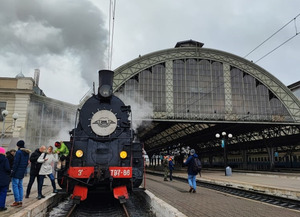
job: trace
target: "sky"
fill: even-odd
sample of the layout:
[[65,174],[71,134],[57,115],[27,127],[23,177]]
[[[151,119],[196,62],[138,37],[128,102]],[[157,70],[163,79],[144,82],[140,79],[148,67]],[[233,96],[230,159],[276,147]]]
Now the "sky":
[[[228,52],[243,57],[290,21],[294,20],[255,51],[246,57],[268,71],[286,85],[291,84],[300,80],[300,35],[294,36],[300,31],[300,16],[294,19],[300,12],[300,0],[295,0],[150,0],[116,0],[112,60],[112,70],[142,55],[165,49],[173,48],[177,42],[191,39],[204,43],[204,47]],[[109,0],[50,0],[46,1],[34,0],[0,0],[0,77],[14,77],[21,72],[27,77],[34,77],[34,69],[41,69],[39,86],[45,93],[49,97],[78,105],[80,100],[91,87],[93,82],[98,86],[98,70],[108,68],[109,22]],[[262,57],[293,36],[295,37],[264,58],[257,62]]]

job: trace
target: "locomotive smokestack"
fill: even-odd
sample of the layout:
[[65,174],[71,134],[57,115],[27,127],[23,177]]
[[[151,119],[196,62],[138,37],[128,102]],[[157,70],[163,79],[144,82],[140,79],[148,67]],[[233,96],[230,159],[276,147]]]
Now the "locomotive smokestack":
[[113,80],[114,72],[109,70],[100,70],[99,73],[99,84],[98,93],[101,99],[102,98],[107,98],[111,97],[111,96],[113,92]]

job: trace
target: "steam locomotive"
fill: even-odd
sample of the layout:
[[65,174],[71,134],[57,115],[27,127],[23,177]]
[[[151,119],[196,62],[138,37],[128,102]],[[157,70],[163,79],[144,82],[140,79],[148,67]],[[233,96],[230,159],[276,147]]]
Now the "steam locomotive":
[[107,70],[101,70],[99,73],[99,84],[98,93],[90,97],[83,105],[77,114],[78,124],[70,133],[71,137],[70,142],[64,142],[69,148],[70,154],[65,171],[58,172],[58,182],[61,188],[73,196],[71,198],[78,202],[85,200],[89,192],[113,191],[115,199],[126,201],[129,197],[127,192],[139,187],[143,180],[144,166],[144,159],[142,153],[142,144],[134,141],[134,132],[131,126],[131,107],[124,104],[123,101],[113,94],[113,71]]

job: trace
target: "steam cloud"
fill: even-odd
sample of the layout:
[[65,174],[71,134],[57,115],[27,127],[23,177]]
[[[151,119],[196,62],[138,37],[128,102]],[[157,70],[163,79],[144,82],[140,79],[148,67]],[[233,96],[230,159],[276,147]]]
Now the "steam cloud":
[[[82,81],[91,86],[92,82],[97,81],[97,71],[105,67],[104,61],[107,48],[107,40],[108,34],[105,28],[102,12],[88,0],[73,1],[63,0],[39,1],[41,0],[2,0],[0,10],[0,45],[1,49],[0,58],[0,66],[3,72],[14,72],[13,76],[19,73],[22,68],[25,75],[30,71],[33,75],[33,69],[46,67],[41,70],[41,79],[49,79],[45,77],[46,70],[50,77],[56,74],[56,81],[70,77],[79,79],[84,78],[81,82],[76,82],[77,88]],[[47,89],[44,85],[42,88]]]
[[[136,98],[132,97],[133,98],[123,95],[125,94],[115,94],[126,104],[124,105],[129,105],[131,106],[132,116],[132,126],[135,131],[143,124],[143,120],[147,119],[148,120],[152,118],[153,114],[153,105],[150,103],[145,101],[142,96],[138,95],[138,93],[134,93],[135,97]],[[135,99],[139,99],[138,101]],[[148,124],[150,123],[148,122],[147,122]]]

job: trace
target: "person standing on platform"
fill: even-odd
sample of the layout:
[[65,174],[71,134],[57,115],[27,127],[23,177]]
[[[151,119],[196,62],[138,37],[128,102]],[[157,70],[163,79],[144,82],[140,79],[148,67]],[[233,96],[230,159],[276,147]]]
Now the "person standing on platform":
[[[14,158],[16,151],[15,149],[11,149],[10,151],[6,152],[6,156],[9,162],[10,168],[12,170],[14,159]],[[11,176],[9,179],[9,184],[10,186],[11,180]],[[8,185],[8,189],[7,192],[11,192],[11,189],[10,191],[9,187]]]
[[51,146],[49,146],[46,153],[42,153],[40,156],[37,161],[38,163],[42,163],[39,173],[39,178],[38,193],[38,197],[39,201],[40,199],[45,197],[46,196],[42,195],[42,188],[44,181],[44,179],[46,175],[50,178],[53,189],[53,193],[57,193],[54,175],[53,174],[53,169],[52,165],[56,162],[58,161],[57,156],[56,154],[53,154],[53,147]]
[[30,177],[29,182],[27,186],[26,194],[25,198],[29,198],[29,197],[31,190],[33,184],[35,180],[36,177],[37,181],[37,186],[39,186],[39,172],[42,164],[37,162],[37,161],[41,154],[45,152],[46,151],[46,147],[45,146],[41,146],[41,147],[37,149],[31,154],[30,159],[31,164],[30,171]]
[[4,211],[8,209],[5,206],[6,201],[7,191],[9,185],[10,179],[10,173],[11,171],[10,167],[9,162],[5,155],[5,149],[2,147],[0,147],[0,211]]
[[164,181],[168,181],[167,177],[168,175],[169,167],[168,156],[164,156],[163,162],[164,172]]
[[190,192],[196,193],[196,176],[198,173],[198,171],[195,171],[193,168],[195,163],[194,159],[199,157],[198,156],[193,148],[192,150],[191,148],[190,155],[186,161],[183,164],[188,166],[188,182],[190,187],[189,192],[192,193]]
[[169,171],[170,175],[169,173],[170,181],[172,181],[173,180],[172,173],[174,169],[174,165],[173,160],[170,156],[169,161]]
[[57,164],[57,168],[56,168],[58,171],[63,170],[64,170],[64,169],[66,165],[66,158],[67,158],[69,154],[69,150],[67,146],[65,145],[63,141],[59,142],[57,142],[59,141],[55,142],[55,147],[57,148],[54,152],[54,154],[57,153],[59,157],[59,160]]
[[29,158],[30,150],[25,148],[25,143],[22,139],[17,142],[18,151],[16,153],[14,160],[12,172],[12,184],[15,202],[10,206],[13,207],[22,207],[23,193],[23,180],[26,168],[27,168]]

